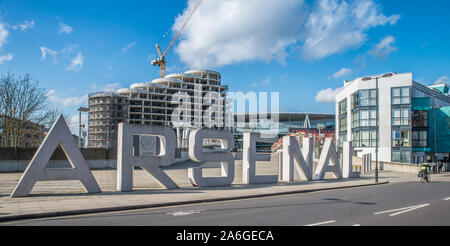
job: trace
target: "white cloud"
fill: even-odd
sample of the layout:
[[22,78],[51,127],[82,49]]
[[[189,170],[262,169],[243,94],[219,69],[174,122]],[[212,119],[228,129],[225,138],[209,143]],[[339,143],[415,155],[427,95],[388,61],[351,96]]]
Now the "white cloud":
[[333,78],[338,78],[349,75],[350,74],[353,72],[352,69],[347,68],[343,68],[341,69],[332,75]]
[[0,23],[0,48],[6,43],[8,35],[9,35],[9,31],[7,30],[5,25],[4,23]]
[[379,7],[371,0],[356,1],[352,2],[332,0],[321,0],[316,3],[310,16],[307,21],[305,28],[305,42],[301,49],[303,57],[311,60],[323,58],[327,56],[345,51],[350,48],[359,46],[365,42],[368,38],[365,32],[369,29],[380,25],[395,24],[401,16],[395,15],[388,17],[379,12]]
[[13,60],[14,57],[13,56],[10,52],[9,54],[1,56],[0,57],[0,64],[3,64],[4,62],[8,62],[12,60]]
[[[80,120],[79,114],[76,114],[66,119],[67,125],[68,125],[71,132],[73,134],[77,136],[79,135],[79,118]],[[81,124],[84,125],[85,125],[84,130],[85,131],[87,131],[88,123],[88,115],[87,113],[83,113],[82,115],[81,113]]]
[[[175,51],[179,56],[182,62],[191,67],[218,67],[246,61],[258,60],[268,62],[275,60],[283,63],[291,51],[299,50],[303,58],[310,60],[320,59],[361,45],[368,39],[366,31],[373,27],[387,24],[394,25],[399,19],[400,15],[386,16],[381,13],[378,5],[372,0],[351,1],[325,0],[318,0],[312,7],[302,0],[245,0],[210,0],[203,1],[182,33],[179,44],[175,47]],[[178,31],[197,1],[189,0],[188,7],[176,20],[172,28],[173,32]]]
[[19,23],[15,25],[11,25],[7,23],[4,23],[0,22],[0,49],[7,41],[7,39],[9,35],[9,33],[8,29],[26,31],[26,30],[34,27],[35,21],[33,20],[31,21],[25,21],[21,23]]
[[71,54],[72,53],[78,49],[78,45],[76,44],[72,44],[66,47],[61,50],[61,53],[67,54]]
[[51,56],[53,57],[53,61],[56,65],[57,61],[57,57],[58,51],[53,50],[49,48],[42,46],[41,48],[40,46],[41,54],[41,60],[47,59],[46,58],[47,56]]
[[124,87],[119,83],[117,82],[114,83],[112,83],[104,85],[99,85],[95,84],[91,85],[91,91],[103,91],[108,92],[115,91]]
[[254,88],[258,86],[265,86],[270,84],[271,82],[271,78],[269,77],[265,79],[264,79],[258,83],[256,82],[255,82],[251,84],[249,85]]
[[[65,71],[80,71],[84,64],[84,57],[81,52],[78,51],[78,44],[72,44],[58,51],[57,50],[53,50],[49,48],[44,46],[40,47],[41,53],[41,60],[45,60],[48,57],[52,57],[53,63],[56,64],[60,62],[60,60],[63,65]],[[76,54],[74,57],[74,53]]]
[[73,30],[74,29],[70,26],[61,22],[60,23],[59,34],[70,34]]
[[[180,57],[181,61],[191,67],[216,67],[245,61],[258,60],[269,62],[273,60],[284,61],[288,54],[286,48],[296,42],[302,23],[301,19],[305,17],[303,0],[248,0],[244,1],[238,0],[212,0],[203,1],[181,35],[180,44],[174,49]],[[174,32],[178,31],[197,1],[190,0],[188,7],[182,15],[178,17],[172,29]]]
[[387,36],[381,40],[377,45],[367,52],[371,55],[381,58],[387,57],[389,54],[390,53],[397,50],[397,47],[394,46],[395,40],[396,39],[392,36]]
[[128,50],[136,44],[136,41],[132,42],[129,44],[123,47],[122,50],[123,53],[127,52]]
[[68,107],[86,105],[88,101],[88,95],[84,95],[79,97],[60,97],[56,95],[56,91],[54,89],[50,89],[47,93],[46,96],[48,100],[56,105],[63,105],[64,107]]
[[269,77],[265,79],[260,83],[263,85],[267,85],[271,83],[271,78]]
[[80,71],[83,66],[84,61],[84,57],[83,57],[82,53],[79,52],[75,57],[71,59],[71,63],[70,64],[66,69],[66,71]]
[[338,88],[334,89],[330,88],[328,88],[318,92],[315,98],[315,99],[317,102],[334,103],[335,101],[335,97],[342,89],[343,88]]
[[35,23],[35,21],[33,20],[31,21],[25,21],[21,23],[19,23],[15,25],[11,26],[11,29],[16,30],[26,31],[28,29],[32,29],[34,27]]
[[439,84],[448,83],[450,81],[448,76],[443,76],[439,78],[432,84],[436,84],[434,85]]

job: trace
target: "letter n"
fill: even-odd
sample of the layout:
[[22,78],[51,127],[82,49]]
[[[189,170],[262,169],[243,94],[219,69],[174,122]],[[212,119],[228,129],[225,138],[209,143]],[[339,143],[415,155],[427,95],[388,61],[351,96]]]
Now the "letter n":
[[[320,180],[324,179],[325,175],[328,171],[333,173],[335,177],[339,179],[342,178],[342,173],[339,161],[337,157],[336,148],[332,138],[326,138],[320,157],[317,167],[314,174],[314,180]],[[333,165],[330,165],[330,160]]]
[[[284,136],[283,139],[283,150],[282,163],[281,180],[285,182],[290,182],[294,181],[294,166],[302,180],[308,180],[308,181],[312,179],[313,159],[313,145],[312,138],[303,138],[303,153],[300,149],[299,145],[294,136]],[[304,156],[306,156],[306,161],[304,157]]]
[[[10,197],[19,197],[28,196],[37,181],[70,180],[80,180],[87,193],[96,193],[101,191],[82,154],[74,142],[73,137],[65,121],[64,117],[60,115],[41,144],[25,171],[18,184],[12,193]],[[46,166],[58,144],[60,144],[64,152],[67,157],[72,168],[46,168]]]

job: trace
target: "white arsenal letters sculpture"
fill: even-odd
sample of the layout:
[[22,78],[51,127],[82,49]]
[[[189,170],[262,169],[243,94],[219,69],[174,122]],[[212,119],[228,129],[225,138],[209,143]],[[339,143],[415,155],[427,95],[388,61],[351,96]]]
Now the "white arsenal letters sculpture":
[[189,168],[188,173],[189,180],[193,185],[202,187],[221,186],[231,185],[235,176],[235,164],[233,156],[231,152],[207,153],[203,152],[203,139],[214,139],[221,140],[221,149],[226,151],[234,147],[234,138],[231,132],[212,130],[194,130],[189,137],[189,155],[192,160],[198,162],[221,162],[221,177],[203,177],[201,168]]
[[[120,123],[118,127],[118,138],[117,161],[117,191],[131,191],[133,182],[133,171],[135,166],[141,167],[152,175],[161,186],[168,189],[174,189],[179,187],[159,168],[165,166],[169,166],[175,161],[175,145],[176,137],[174,131],[170,128],[158,126],[127,124]],[[158,156],[143,157],[134,155],[133,150],[133,135],[147,135],[156,136],[160,139],[161,145],[161,150]]]
[[[28,196],[37,181],[66,180],[80,180],[88,193],[96,193],[101,191],[82,154],[75,143],[72,135],[62,114],[55,122],[32,159],[11,195],[11,197],[17,197]],[[70,163],[73,168],[46,168],[46,166],[58,144],[60,144]]]
[[[175,159],[176,136],[173,129],[167,127],[129,124],[120,123],[118,127],[117,172],[117,191],[131,191],[133,182],[133,170],[135,166],[141,167],[152,175],[163,188],[170,189],[178,188],[177,184],[160,168],[172,165]],[[12,193],[10,197],[28,196],[37,181],[62,180],[80,180],[88,193],[102,192],[94,178],[81,152],[76,145],[64,119],[61,115],[52,127],[25,171],[17,186]],[[332,172],[337,179],[359,177],[359,173],[352,172],[352,153],[351,142],[344,142],[344,153],[342,170],[338,160],[334,143],[331,138],[326,139],[316,170],[313,170],[313,138],[303,138],[303,150],[294,137],[287,136],[283,138],[283,151],[280,181],[287,182],[293,182],[295,169],[302,180],[322,180],[327,172]],[[192,185],[201,187],[222,186],[232,185],[235,177],[235,161],[240,155],[233,156],[230,150],[235,147],[234,138],[232,132],[216,130],[194,130],[189,137],[189,157],[196,162],[221,162],[221,177],[204,177],[201,168],[188,168],[188,178]],[[273,142],[277,139],[269,138],[263,138],[258,133],[244,133],[243,164],[243,183],[248,184],[278,183],[278,175],[256,175],[256,161],[270,161],[270,154],[256,154],[256,142]],[[161,145],[159,154],[154,156],[137,156],[133,146],[133,139],[134,135],[157,136]],[[47,163],[59,143],[61,145],[70,163],[73,168],[46,168]],[[211,152],[204,152],[203,143],[205,139],[215,139],[220,141],[222,149]]]

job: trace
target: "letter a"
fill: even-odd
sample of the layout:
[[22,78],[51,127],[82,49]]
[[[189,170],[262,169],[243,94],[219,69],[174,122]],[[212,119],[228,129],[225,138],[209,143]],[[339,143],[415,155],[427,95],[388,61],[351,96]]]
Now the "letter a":
[[[316,170],[314,174],[314,180],[320,180],[324,179],[325,175],[325,173],[330,172],[332,172],[337,179],[341,179],[342,177],[342,172],[339,161],[337,157],[336,148],[332,138],[327,138],[325,141]],[[334,164],[333,165],[329,165],[330,161]]]
[[[73,137],[65,121],[64,117],[60,115],[41,144],[25,171],[18,184],[11,194],[11,197],[19,197],[28,196],[37,181],[70,180],[80,180],[87,193],[97,193],[101,191],[82,154],[74,142]],[[58,144],[60,144],[69,161],[72,168],[46,168],[46,166]]]

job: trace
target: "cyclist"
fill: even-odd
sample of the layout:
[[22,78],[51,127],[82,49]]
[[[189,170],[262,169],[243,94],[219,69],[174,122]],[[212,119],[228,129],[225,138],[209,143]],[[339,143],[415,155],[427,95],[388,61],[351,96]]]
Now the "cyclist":
[[427,178],[428,176],[428,169],[431,173],[431,168],[428,162],[424,162],[421,167],[421,173],[419,174],[423,175],[423,178]]

